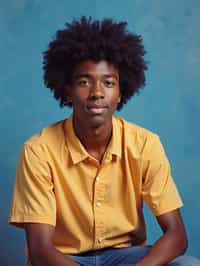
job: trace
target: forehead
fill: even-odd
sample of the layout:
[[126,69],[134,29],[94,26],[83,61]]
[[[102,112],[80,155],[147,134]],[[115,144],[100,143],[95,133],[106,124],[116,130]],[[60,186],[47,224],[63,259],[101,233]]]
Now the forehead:
[[88,75],[88,74],[93,75],[104,75],[117,76],[118,78],[119,74],[118,70],[115,66],[104,60],[103,60],[96,62],[92,60],[88,59],[90,60],[86,60],[77,65],[74,70],[73,76]]

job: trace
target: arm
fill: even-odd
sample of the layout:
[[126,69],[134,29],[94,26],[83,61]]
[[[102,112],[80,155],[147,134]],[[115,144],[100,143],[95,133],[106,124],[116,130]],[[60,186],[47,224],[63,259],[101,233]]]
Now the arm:
[[187,238],[183,222],[179,210],[171,211],[165,214],[163,214],[157,217],[157,220],[164,234],[155,242],[146,256],[139,262],[134,266],[147,266],[151,265],[158,266],[165,265],[178,256],[184,253],[187,248]]
[[28,245],[30,258],[32,266],[78,266],[79,264],[75,262],[68,257],[64,255],[55,248],[53,244],[52,239],[54,232],[54,228],[52,225],[35,223],[26,223],[24,225],[26,233],[26,237]]

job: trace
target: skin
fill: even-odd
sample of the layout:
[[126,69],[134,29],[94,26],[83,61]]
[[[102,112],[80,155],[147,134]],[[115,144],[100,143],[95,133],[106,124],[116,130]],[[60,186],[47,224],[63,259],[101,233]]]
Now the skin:
[[140,261],[133,265],[138,266],[147,266],[152,265],[157,266],[166,265],[175,258],[180,255],[184,254],[187,248],[188,243],[185,229],[181,215],[178,209],[177,210],[171,211],[165,214],[161,215],[157,217],[157,221],[163,231],[163,235],[154,243],[146,256]]
[[66,91],[68,96],[68,100],[72,103],[73,109],[73,125],[76,134],[88,152],[90,154],[99,161],[101,161],[112,134],[112,115],[120,101],[119,72],[114,66],[109,64],[104,61],[101,61],[97,64],[90,60],[82,62],[74,71],[72,86],[66,86]]
[[[96,63],[90,60],[86,60],[77,66],[73,75],[73,81],[71,85],[66,85],[65,89],[68,101],[72,103],[73,109],[73,125],[76,134],[88,152],[92,156],[101,163],[102,159],[112,135],[112,114],[116,110],[121,98],[119,83],[119,74],[117,69],[112,65],[105,61],[101,61]],[[158,215],[157,220],[163,232],[163,234],[154,244],[146,256],[136,264],[136,266],[165,265],[174,258],[181,254],[186,250],[187,244],[187,238],[183,222],[179,210],[175,210],[159,216]],[[53,226],[45,224],[36,224],[28,223],[24,225],[29,249],[32,266],[74,266],[79,265],[55,249],[52,240],[55,228]]]
[[54,246],[52,240],[54,233],[55,229],[54,226],[46,224],[30,223],[25,223],[24,226],[26,233],[26,237],[28,245],[31,264],[31,266],[78,266],[79,264],[70,259],[68,256],[66,256],[57,250]]

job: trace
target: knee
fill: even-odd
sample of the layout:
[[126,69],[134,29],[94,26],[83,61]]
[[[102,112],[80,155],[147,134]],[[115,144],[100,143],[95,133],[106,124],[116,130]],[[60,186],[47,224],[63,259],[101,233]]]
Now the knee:
[[172,266],[200,266],[200,260],[199,260],[196,258],[191,256],[187,256],[183,255],[184,256],[180,256],[175,259],[170,263],[167,265]]

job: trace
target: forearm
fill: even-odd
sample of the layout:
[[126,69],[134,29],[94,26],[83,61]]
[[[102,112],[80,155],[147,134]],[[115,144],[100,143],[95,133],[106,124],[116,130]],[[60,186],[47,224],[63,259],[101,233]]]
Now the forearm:
[[55,247],[51,245],[51,246],[43,248],[42,248],[39,250],[30,252],[31,262],[31,266],[73,266],[78,266],[79,264],[75,262],[67,256],[58,251]]
[[158,266],[165,265],[167,264],[176,257],[184,253],[187,247],[187,239],[184,239],[180,238],[177,232],[173,230],[169,230],[161,237],[157,240],[151,248],[148,253],[142,260],[135,264],[135,266],[147,266],[151,265]]

